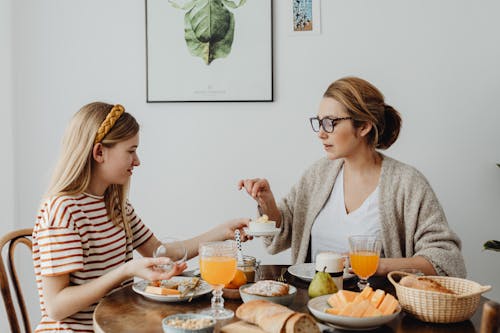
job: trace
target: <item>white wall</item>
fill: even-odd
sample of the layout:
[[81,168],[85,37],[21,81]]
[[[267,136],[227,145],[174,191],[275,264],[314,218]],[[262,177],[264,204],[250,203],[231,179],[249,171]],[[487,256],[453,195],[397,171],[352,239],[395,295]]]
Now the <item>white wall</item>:
[[[388,102],[402,112],[404,124],[400,139],[386,153],[417,167],[428,177],[443,205],[451,225],[462,239],[469,278],[495,287],[488,297],[500,300],[499,254],[481,251],[482,242],[489,239],[500,239],[500,170],[494,164],[500,161],[498,125],[500,118],[497,95],[500,85],[500,44],[498,40],[500,3],[495,0],[476,2],[462,0],[422,1],[322,1],[322,35],[298,37],[288,35],[285,1],[275,1],[275,103],[193,103],[145,104],[145,33],[144,2],[131,0],[97,1],[13,0],[15,84],[13,95],[15,130],[14,147],[17,227],[31,226],[39,200],[47,184],[50,171],[58,154],[60,139],[70,116],[83,104],[96,100],[123,104],[142,124],[140,155],[143,163],[134,175],[131,197],[136,209],[151,228],[159,234],[188,237],[228,218],[254,215],[254,203],[235,188],[240,177],[265,176],[270,180],[276,197],[283,196],[308,165],[324,154],[306,119],[315,114],[322,93],[330,82],[345,75],[356,75],[368,79],[384,92]],[[289,263],[289,252],[275,256],[266,255],[258,240],[245,245],[245,251],[262,259],[264,263]],[[9,36],[0,41],[9,47]],[[11,170],[2,165],[2,172]]]
[[[12,5],[10,0],[0,0],[0,99],[1,103],[0,112],[0,140],[2,147],[0,169],[0,209],[2,216],[0,223],[0,236],[6,232],[14,229],[14,201],[14,158],[13,151],[14,147],[13,124],[13,86],[12,67],[13,63],[12,56]],[[0,332],[7,332],[7,325],[5,311],[2,300],[0,308]]]
[[12,8],[10,0],[0,0],[0,100],[2,101],[0,109],[0,141],[2,144],[2,163],[0,163],[0,203],[0,211],[2,211],[2,230],[8,230],[14,227],[14,159],[13,150],[14,146],[13,125],[13,103],[12,50],[12,25],[11,16]]

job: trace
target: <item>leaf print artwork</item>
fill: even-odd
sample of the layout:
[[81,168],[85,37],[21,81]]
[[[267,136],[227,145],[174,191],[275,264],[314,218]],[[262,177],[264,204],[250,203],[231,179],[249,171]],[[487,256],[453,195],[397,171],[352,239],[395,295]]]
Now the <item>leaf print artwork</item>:
[[245,4],[246,0],[169,0],[169,3],[175,8],[183,10],[187,10],[184,17],[184,23],[185,39],[188,50],[194,56],[202,58],[205,64],[209,65],[213,60],[226,57],[230,54],[234,36],[235,26],[235,21],[233,13],[227,8],[235,9]]

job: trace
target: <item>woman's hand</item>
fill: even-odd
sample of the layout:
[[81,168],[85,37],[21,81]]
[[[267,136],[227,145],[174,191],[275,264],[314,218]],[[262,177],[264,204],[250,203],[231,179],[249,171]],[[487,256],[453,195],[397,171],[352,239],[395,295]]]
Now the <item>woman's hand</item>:
[[261,178],[256,178],[252,179],[243,179],[238,182],[238,186],[239,190],[244,188],[248,194],[254,198],[260,207],[260,214],[267,214],[270,220],[276,221],[276,226],[280,228],[281,222],[281,214],[278,208],[273,194],[270,188],[269,182],[265,179]]
[[269,201],[274,201],[274,197],[271,191],[269,183],[266,179],[260,178],[255,178],[253,179],[243,179],[238,182],[238,189],[240,190],[244,188],[249,195],[257,201],[260,206],[265,205]]
[[241,218],[239,219],[234,219],[221,224],[216,227],[217,233],[223,236],[223,240],[235,239],[235,231],[240,229],[240,238],[242,242],[253,239],[253,237],[246,234],[243,228],[248,226],[250,219],[246,218]]
[[156,266],[165,265],[173,264],[172,263],[171,259],[166,257],[151,258],[147,257],[142,258],[134,259],[130,261],[125,264],[125,272],[128,277],[138,277],[147,280],[151,281],[160,280],[165,280],[169,279],[173,276],[181,274],[187,267],[187,263],[175,264],[174,262],[173,267],[170,271],[166,272]]

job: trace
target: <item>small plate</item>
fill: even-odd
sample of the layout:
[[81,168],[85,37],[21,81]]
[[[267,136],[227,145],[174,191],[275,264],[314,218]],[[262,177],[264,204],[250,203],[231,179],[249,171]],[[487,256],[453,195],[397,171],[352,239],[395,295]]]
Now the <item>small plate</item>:
[[[142,280],[133,284],[132,289],[137,293],[142,295],[147,298],[157,301],[164,302],[179,302],[188,300],[191,298],[196,298],[211,292],[212,288],[208,283],[203,280],[200,281],[200,285],[196,288],[194,292],[189,292],[186,296],[182,297],[179,295],[161,295],[145,292],[145,290],[150,281]],[[170,279],[175,282],[181,282],[187,280],[191,280],[192,277],[175,276]]]
[[360,318],[344,316],[333,315],[325,312],[325,309],[329,308],[327,301],[331,294],[317,297],[310,300],[307,305],[312,314],[321,321],[325,322],[328,326],[332,326],[336,328],[350,330],[370,330],[387,323],[391,321],[397,317],[401,311],[401,307],[399,304],[395,313],[388,315],[364,318]]
[[[303,264],[298,264],[288,267],[288,272],[292,275],[301,279],[308,282],[312,281],[316,271],[315,268],[315,264],[313,263],[301,263]],[[344,269],[343,279],[347,280],[352,278],[356,276],[353,274],[345,270]]]
[[252,231],[248,228],[244,228],[245,233],[250,236],[258,237],[265,236],[274,236],[280,233],[281,229],[277,228],[271,231]]

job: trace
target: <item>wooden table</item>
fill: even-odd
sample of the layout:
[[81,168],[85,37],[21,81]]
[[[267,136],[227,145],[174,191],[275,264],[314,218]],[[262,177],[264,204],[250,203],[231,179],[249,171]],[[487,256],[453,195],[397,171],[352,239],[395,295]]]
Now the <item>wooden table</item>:
[[[94,312],[94,328],[97,333],[113,333],[140,332],[163,333],[161,323],[163,318],[172,314],[198,311],[210,307],[211,293],[189,302],[169,303],[158,302],[147,299],[133,291],[130,286],[119,290],[101,300]],[[474,333],[479,332],[482,309],[482,305],[486,300],[483,296],[477,311],[470,320],[455,324],[431,324],[422,322],[406,314],[402,311],[398,318],[386,325],[380,327],[374,332],[380,332],[451,333]],[[308,283],[286,273],[287,282],[297,287],[298,291],[294,302],[289,308],[301,312],[308,312],[307,305],[309,298],[307,294]],[[276,279],[287,265],[262,265],[259,274],[260,279]],[[371,285],[375,288],[381,288],[393,294],[394,290],[387,279],[370,279]],[[241,300],[229,300],[225,299],[225,307],[234,310],[241,304]],[[353,289],[355,284],[354,279],[345,281],[344,289]],[[238,320],[234,318],[218,324],[220,326]],[[335,332],[340,331],[330,328],[323,332]]]

